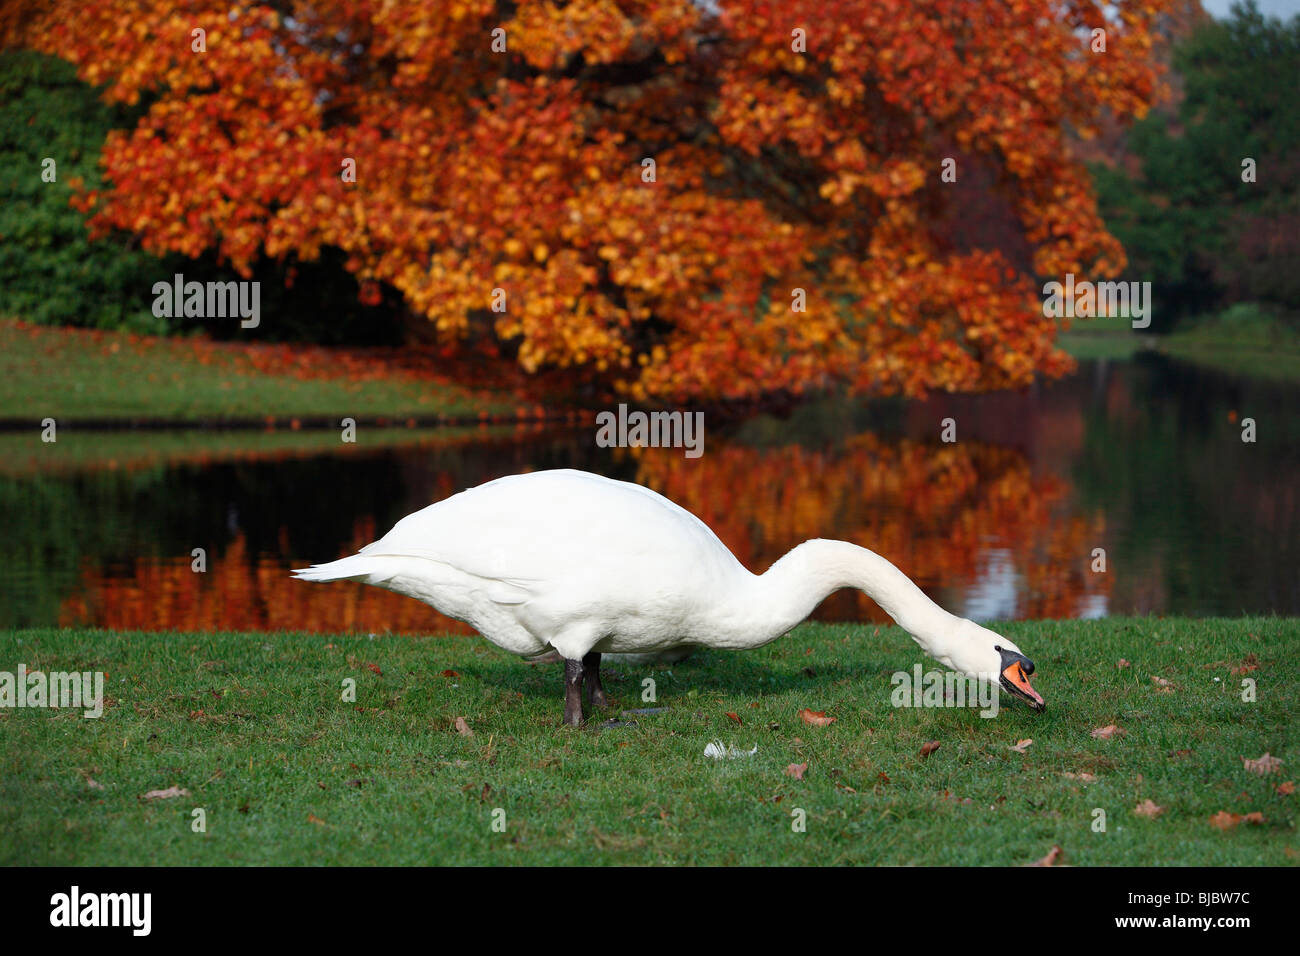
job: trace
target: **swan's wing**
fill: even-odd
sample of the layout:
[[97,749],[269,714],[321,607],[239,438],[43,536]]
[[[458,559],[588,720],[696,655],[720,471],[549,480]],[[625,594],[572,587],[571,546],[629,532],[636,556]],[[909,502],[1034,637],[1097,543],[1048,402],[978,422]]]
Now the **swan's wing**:
[[596,599],[604,588],[661,587],[666,581],[716,566],[734,570],[740,564],[704,522],[647,488],[578,471],[558,470],[511,476],[469,489],[405,517],[377,541],[361,549],[361,554],[417,557],[443,563],[488,582],[487,594],[495,603],[521,604],[564,583],[581,582]]

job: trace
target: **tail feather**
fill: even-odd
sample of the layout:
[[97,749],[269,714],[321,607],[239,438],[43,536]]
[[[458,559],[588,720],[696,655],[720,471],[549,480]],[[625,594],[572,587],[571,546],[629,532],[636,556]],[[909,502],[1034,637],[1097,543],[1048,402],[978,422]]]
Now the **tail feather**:
[[367,556],[356,555],[303,569],[294,569],[291,573],[300,580],[323,582],[343,580],[357,580],[372,584],[377,584],[387,580],[392,576],[395,570],[381,558]]

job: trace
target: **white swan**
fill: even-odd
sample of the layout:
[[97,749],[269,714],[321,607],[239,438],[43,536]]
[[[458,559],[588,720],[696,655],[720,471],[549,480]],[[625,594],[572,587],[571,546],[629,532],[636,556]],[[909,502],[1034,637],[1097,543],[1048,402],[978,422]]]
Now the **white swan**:
[[599,675],[600,654],[656,652],[691,644],[730,649],[755,648],[780,637],[809,615],[828,594],[847,586],[865,591],[936,660],[958,672],[992,681],[1041,712],[1045,702],[1026,680],[1035,667],[1012,642],[979,625],[944,611],[888,560],[848,542],[814,539],[795,547],[762,575],[751,574],[701,520],[650,489],[576,470],[554,470],[504,477],[462,492],[403,518],[385,536],[350,557],[292,572],[307,581],[357,580],[425,601],[444,614],[470,624],[494,644],[520,655],[542,654],[553,648],[565,659],[565,723],[581,723],[584,679],[593,705],[606,706]]

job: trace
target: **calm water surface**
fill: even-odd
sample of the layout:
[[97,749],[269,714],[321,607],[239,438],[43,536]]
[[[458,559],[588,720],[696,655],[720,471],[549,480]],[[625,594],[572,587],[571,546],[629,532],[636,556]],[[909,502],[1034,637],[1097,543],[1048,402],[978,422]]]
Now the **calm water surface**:
[[[462,628],[415,601],[352,583],[310,585],[289,579],[287,569],[352,553],[410,512],[471,485],[524,470],[573,466],[651,486],[703,518],[748,567],[759,572],[799,541],[818,536],[851,540],[888,556],[946,608],[977,619],[1081,617],[1148,612],[1185,615],[1300,614],[1300,388],[1237,379],[1151,356],[1125,362],[1085,362],[1071,379],[1017,393],[862,404],[829,402],[735,425],[707,427],[704,456],[689,460],[677,449],[597,449],[594,427],[360,434],[358,446],[341,446],[333,434],[61,433],[56,448],[28,435],[0,435],[0,495],[6,527],[0,545],[0,627],[54,625],[154,629],[298,629],[421,632]],[[818,609],[821,619],[886,619],[865,596],[843,591]],[[957,442],[940,442],[941,421],[956,419]],[[1245,417],[1256,420],[1256,443],[1240,440]],[[192,571],[194,548],[206,553],[206,572]],[[1104,549],[1106,572],[1094,571],[1096,549]]]

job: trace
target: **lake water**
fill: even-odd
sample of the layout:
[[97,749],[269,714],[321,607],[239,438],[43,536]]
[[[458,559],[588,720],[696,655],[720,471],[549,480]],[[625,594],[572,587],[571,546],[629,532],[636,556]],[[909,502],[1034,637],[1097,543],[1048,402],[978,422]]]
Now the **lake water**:
[[[0,435],[0,494],[6,526],[0,542],[0,627],[50,625],[153,629],[294,629],[417,632],[464,629],[415,601],[352,583],[311,585],[291,580],[286,570],[351,554],[412,510],[504,473],[572,466],[651,486],[703,518],[748,567],[758,572],[807,537],[853,540],[890,558],[946,608],[974,619],[1061,618],[1140,613],[1192,615],[1300,614],[1300,388],[1242,380],[1146,354],[1132,361],[1087,362],[1069,379],[1020,392],[867,403],[824,402],[778,417],[706,426],[704,455],[694,460],[673,449],[601,449],[593,425],[428,432],[360,432],[358,445],[321,433],[117,433],[62,431],[56,445],[42,445],[35,433]],[[815,615],[827,620],[887,620],[865,595],[841,591]],[[956,442],[940,441],[943,419],[955,420]],[[1243,420],[1254,419],[1256,442],[1242,442]],[[205,553],[206,571],[194,572],[194,548]]]

